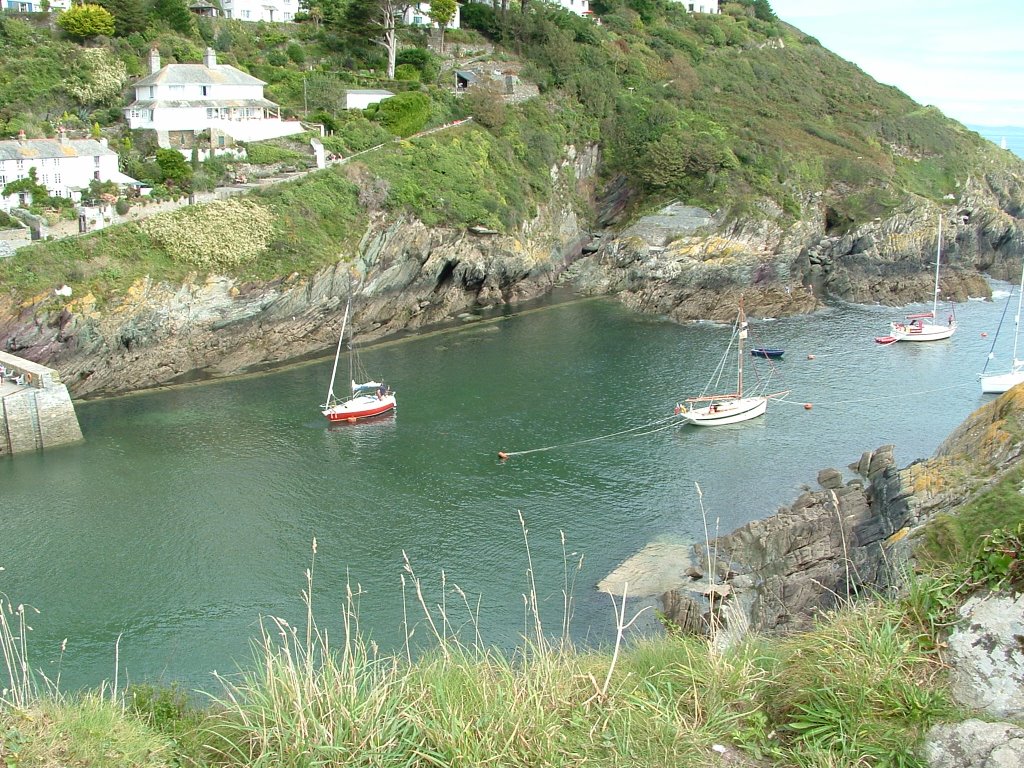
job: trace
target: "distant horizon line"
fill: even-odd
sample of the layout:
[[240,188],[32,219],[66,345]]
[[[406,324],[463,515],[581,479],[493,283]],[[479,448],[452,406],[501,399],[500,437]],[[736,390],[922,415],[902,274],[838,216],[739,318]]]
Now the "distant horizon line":
[[1005,130],[1024,131],[1024,125],[1001,124],[997,125],[991,125],[980,123],[972,123],[964,122],[963,125],[970,127],[974,127],[983,128],[987,130]]

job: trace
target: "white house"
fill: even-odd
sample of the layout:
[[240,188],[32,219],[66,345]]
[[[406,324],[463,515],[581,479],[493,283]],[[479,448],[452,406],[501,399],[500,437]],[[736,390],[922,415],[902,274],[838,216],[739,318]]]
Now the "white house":
[[[62,133],[56,139],[27,139],[21,130],[18,139],[0,141],[0,193],[7,184],[30,176],[30,170],[34,168],[37,182],[46,187],[50,196],[79,200],[82,192],[93,180],[110,181],[120,184],[136,182],[118,171],[118,155],[108,147],[105,139],[95,140],[91,139],[75,140],[69,139]],[[9,212],[12,208],[31,204],[31,193],[21,192],[6,196],[0,195],[0,209]]]
[[299,0],[222,0],[221,4],[224,17],[254,22],[262,21],[269,22],[291,22],[299,9]]
[[71,4],[71,0],[49,0],[45,8],[42,0],[4,0],[2,7],[7,10],[16,12],[25,13],[65,10],[69,9]]
[[346,91],[345,104],[345,109],[364,109],[370,105],[378,103],[395,95],[393,92],[387,90],[367,89],[351,89]]
[[696,0],[694,3],[689,0],[676,0],[676,2],[681,2],[689,13],[697,13],[720,14],[720,5],[719,0]]
[[591,14],[589,0],[549,0],[552,4],[559,6],[564,9],[581,16],[586,16]]
[[[431,7],[429,2],[419,2],[406,7],[403,17],[403,24],[410,26],[431,26],[436,28],[437,24],[430,19],[430,11]],[[460,29],[460,6],[456,4],[455,12],[452,18],[446,26],[446,29]]]
[[195,135],[209,129],[214,145],[226,146],[225,137],[242,141],[255,141],[300,133],[303,129],[299,121],[282,121],[278,105],[264,98],[263,89],[266,83],[229,65],[217,64],[214,50],[208,47],[202,64],[172,64],[161,67],[159,52],[154,47],[150,53],[150,74],[134,83],[135,99],[124,111],[130,128],[157,130],[159,145],[166,148],[191,146]]

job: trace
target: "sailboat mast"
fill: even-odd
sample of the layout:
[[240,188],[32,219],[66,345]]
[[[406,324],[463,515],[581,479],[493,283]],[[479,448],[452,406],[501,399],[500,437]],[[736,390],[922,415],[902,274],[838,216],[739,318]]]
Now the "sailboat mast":
[[333,387],[345,333],[351,301],[351,294],[347,301],[338,343],[327,396],[327,403],[330,403],[334,396]]
[[741,299],[740,304],[739,315],[738,352],[738,369],[737,394],[739,398],[743,398],[743,363],[744,359],[743,352],[743,342],[747,335],[747,323]]
[[1020,327],[1020,322],[1022,306],[1022,301],[1024,301],[1024,266],[1022,266],[1021,284],[1019,289],[1018,306],[1015,321],[1015,327],[1013,348],[1013,352],[1011,360],[1011,367],[1015,368],[1017,364],[1017,359],[1018,339]]
[[935,283],[933,301],[933,309],[932,313],[933,321],[938,319],[937,308],[939,292],[939,271],[941,256],[942,232],[942,216],[940,212],[938,220],[938,232],[936,257],[935,278]]

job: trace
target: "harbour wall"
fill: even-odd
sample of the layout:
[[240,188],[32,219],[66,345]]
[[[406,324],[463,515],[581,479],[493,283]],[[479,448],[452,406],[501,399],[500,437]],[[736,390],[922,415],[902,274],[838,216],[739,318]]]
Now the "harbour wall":
[[0,352],[0,456],[41,450],[84,440],[71,398],[57,371],[4,352]]

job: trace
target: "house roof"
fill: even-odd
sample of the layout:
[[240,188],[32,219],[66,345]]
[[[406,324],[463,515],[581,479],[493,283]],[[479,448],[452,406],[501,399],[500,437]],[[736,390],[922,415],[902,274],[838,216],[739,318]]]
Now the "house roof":
[[135,100],[124,109],[192,108],[254,107],[259,108],[277,108],[277,104],[265,99],[210,99],[188,100]]
[[109,180],[116,183],[124,185],[130,185],[134,186],[141,185],[141,182],[119,171],[115,171],[111,176]]
[[365,95],[372,96],[376,95],[383,96],[394,96],[394,93],[388,90],[378,89],[349,89],[345,92],[350,95]]
[[27,139],[23,141],[17,140],[0,141],[0,160],[21,159],[38,159],[116,155],[115,152],[94,139],[72,140],[67,140],[63,142],[58,139]]
[[133,87],[156,85],[201,85],[205,84],[263,86],[267,83],[245,73],[230,65],[218,64],[211,67],[198,63],[188,63],[186,64],[170,64],[163,67],[155,73],[149,75],[135,82]]

